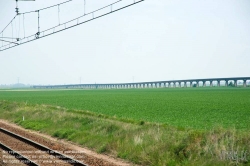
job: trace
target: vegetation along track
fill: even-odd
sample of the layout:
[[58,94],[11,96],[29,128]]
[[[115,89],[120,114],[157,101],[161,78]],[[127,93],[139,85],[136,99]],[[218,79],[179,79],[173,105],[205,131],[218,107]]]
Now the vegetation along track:
[[[85,166],[87,165],[73,158],[60,153],[45,146],[26,138],[4,129],[0,127],[0,132],[1,148],[6,151],[20,160],[19,162],[21,163],[25,163],[28,165],[33,165],[31,166],[40,165],[53,165],[68,166],[66,165]],[[5,158],[6,161],[10,163],[14,163],[12,159],[8,161],[8,157],[7,159]]]

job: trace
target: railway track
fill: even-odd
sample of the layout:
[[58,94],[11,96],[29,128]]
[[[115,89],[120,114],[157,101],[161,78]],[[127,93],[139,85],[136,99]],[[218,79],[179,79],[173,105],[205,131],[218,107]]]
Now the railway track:
[[[45,146],[26,138],[21,136],[2,128],[0,128],[0,147],[4,152],[9,154],[15,157],[20,163],[32,166],[40,166],[44,165],[49,166],[51,165],[56,166],[54,165],[67,166],[71,165],[78,166],[87,166],[87,165],[77,160],[72,157],[65,155],[57,151],[51,149]],[[3,155],[3,160],[12,164],[13,158],[4,158],[5,155]]]

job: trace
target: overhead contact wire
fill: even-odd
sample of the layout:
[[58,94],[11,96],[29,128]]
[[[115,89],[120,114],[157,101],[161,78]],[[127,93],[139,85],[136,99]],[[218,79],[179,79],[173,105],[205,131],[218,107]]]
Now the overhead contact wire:
[[24,36],[25,39],[25,23],[24,20],[25,22],[25,17],[23,13],[23,24]]
[[[63,24],[65,25],[65,28],[52,33],[48,33],[48,34],[41,36],[44,37],[49,36],[59,32],[63,31],[67,29],[72,28],[76,26],[81,24],[86,23],[93,20],[104,16],[114,12],[118,11],[136,4],[142,2],[146,0],[133,1],[135,2],[130,4],[129,4],[114,10],[111,10],[111,12],[107,12],[107,13],[101,15],[80,23],[78,23],[78,19],[86,15],[90,14],[94,14],[94,13],[103,9],[107,7],[111,6],[112,9],[112,5],[117,3],[123,0],[120,0],[113,3],[98,9],[93,11],[86,14],[86,10],[85,13],[85,14],[81,16],[66,22],[62,23]],[[55,5],[45,8],[34,11],[34,12],[38,12],[38,30],[39,34],[55,28],[59,26],[59,25],[53,27],[42,31],[40,33],[39,16],[39,10],[44,10],[53,7],[58,6],[58,8],[60,4],[63,4],[71,1],[73,0],[71,0]],[[22,44],[27,43],[35,40],[39,38],[39,35],[38,38],[28,39],[33,36],[35,35],[33,34],[34,35],[27,36],[27,41],[25,42],[20,43]],[[75,20],[76,20],[77,20],[77,24],[75,25],[70,26],[66,28],[66,24]],[[2,51],[13,47],[15,46],[9,46],[8,48],[0,49],[0,51]],[[60,8],[58,11],[59,14],[60,10]],[[60,21],[60,16],[59,18],[59,23]],[[2,34],[3,36],[3,31]],[[6,44],[5,46],[7,46]],[[84,1],[85,3],[85,0]]]
[[19,17],[19,27],[18,34],[18,38],[19,40],[20,32],[20,14]]
[[15,15],[14,17],[6,26],[1,32],[2,34],[3,32],[11,23],[16,17]]
[[12,33],[12,42],[13,40],[13,26],[11,21]]
[[0,41],[6,42],[9,43],[17,44],[17,43],[4,40],[0,39]]
[[58,22],[60,26],[60,5],[58,5]]
[[86,0],[84,0],[84,16],[86,12]]

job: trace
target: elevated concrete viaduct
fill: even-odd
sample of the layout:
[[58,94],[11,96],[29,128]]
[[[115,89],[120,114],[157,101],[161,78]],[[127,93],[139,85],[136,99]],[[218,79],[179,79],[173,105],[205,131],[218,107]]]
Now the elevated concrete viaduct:
[[233,77],[231,78],[215,78],[199,79],[179,80],[160,81],[148,82],[127,83],[106,84],[79,84],[59,85],[36,85],[32,88],[50,89],[58,88],[59,89],[73,88],[90,89],[119,89],[140,88],[171,88],[171,87],[176,88],[185,87],[183,88],[190,87],[204,87],[209,86],[211,87],[216,86],[220,87],[223,81],[224,85],[224,86],[228,86],[231,81],[236,88],[238,85],[237,81],[238,83],[240,80],[243,84],[242,85],[243,87],[247,87],[247,81],[250,81],[250,77]]

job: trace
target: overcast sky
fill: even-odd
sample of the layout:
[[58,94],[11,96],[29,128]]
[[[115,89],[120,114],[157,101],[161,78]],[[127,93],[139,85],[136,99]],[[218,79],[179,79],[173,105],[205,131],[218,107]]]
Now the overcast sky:
[[[21,83],[37,85],[42,84],[71,84],[86,83],[114,83],[152,81],[159,81],[177,79],[232,77],[250,76],[250,0],[146,0],[141,3],[112,14],[65,31],[22,45],[0,52],[0,84],[11,84],[18,83],[18,77]],[[60,22],[84,14],[84,0],[74,0],[71,2],[60,6]],[[15,0],[0,0],[0,32],[15,15]],[[16,27],[13,22],[13,33],[21,35],[37,33],[37,14],[25,16],[24,21],[25,29],[19,29],[19,23],[17,18]],[[59,3],[64,0],[37,0],[33,2],[19,2],[20,12],[34,10]],[[58,24],[58,7],[41,12],[41,30]],[[86,13],[115,1],[111,0],[86,0]],[[20,20],[20,27],[23,27],[23,16]],[[129,2],[134,0],[122,0]]]

